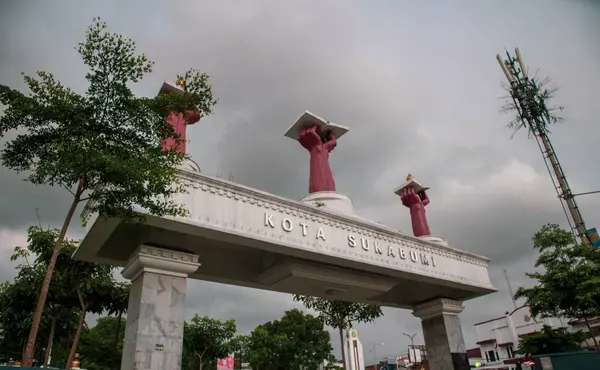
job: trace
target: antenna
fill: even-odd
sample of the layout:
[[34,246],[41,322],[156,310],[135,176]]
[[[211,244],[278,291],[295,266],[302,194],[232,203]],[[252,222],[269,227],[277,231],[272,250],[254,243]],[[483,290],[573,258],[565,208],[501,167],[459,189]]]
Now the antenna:
[[512,75],[507,68],[506,65],[505,60],[504,62],[499,54],[497,54],[496,58],[499,63],[501,68],[505,75],[511,86],[514,81],[514,79]]
[[[515,119],[509,123],[508,127],[517,131],[523,128],[527,129],[530,135],[534,137],[543,156],[549,174],[574,237],[575,242],[579,239],[580,243],[590,244],[589,238],[583,218],[556,153],[550,140],[548,125],[560,121],[559,117],[552,114],[555,109],[550,109],[546,104],[553,96],[554,90],[550,90],[544,87],[549,81],[548,79],[540,81],[535,77],[529,77],[525,63],[520,50],[515,48],[516,59],[507,52],[507,59],[503,61],[499,54],[496,58],[509,83],[508,90],[511,100],[503,109],[507,111],[517,111]],[[557,109],[562,110],[562,106]]]
[[508,288],[508,289],[512,303],[513,303],[513,307],[516,311],[517,307],[517,304],[515,299],[514,298],[514,294],[508,277],[507,270],[505,269],[503,269],[503,273],[505,277]]
[[523,60],[523,58],[518,47],[514,49],[517,57],[517,60],[521,68],[524,78],[528,78],[528,75],[526,66]]

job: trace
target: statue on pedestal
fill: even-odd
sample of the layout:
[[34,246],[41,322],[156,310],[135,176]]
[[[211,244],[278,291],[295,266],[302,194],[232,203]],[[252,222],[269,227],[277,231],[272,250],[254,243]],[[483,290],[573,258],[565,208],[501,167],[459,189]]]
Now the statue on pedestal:
[[309,152],[310,158],[309,193],[328,191],[336,192],[335,182],[329,164],[329,153],[337,146],[337,141],[332,133],[322,138],[317,132],[317,125],[304,129],[298,139],[299,143]]
[[337,140],[348,131],[347,127],[333,123],[306,111],[297,120],[286,132],[285,136],[298,141],[309,152],[310,158],[309,194],[320,192],[336,192],[335,182],[329,164],[329,154],[337,145]]
[[414,180],[413,176],[409,174],[406,179],[406,182],[394,192],[400,196],[403,205],[410,209],[412,227],[414,236],[418,237],[425,236],[430,236],[431,232],[427,221],[425,208],[430,202],[426,192],[427,189]]
[[[179,139],[169,138],[163,141],[162,146],[163,150],[173,150],[180,153],[186,154],[186,130],[188,125],[194,124],[200,120],[201,114],[197,111],[190,110],[185,113],[175,113],[173,112],[167,117],[166,122],[172,126]],[[174,85],[167,82],[164,83],[159,93],[181,93],[185,83],[183,79],[178,79]]]

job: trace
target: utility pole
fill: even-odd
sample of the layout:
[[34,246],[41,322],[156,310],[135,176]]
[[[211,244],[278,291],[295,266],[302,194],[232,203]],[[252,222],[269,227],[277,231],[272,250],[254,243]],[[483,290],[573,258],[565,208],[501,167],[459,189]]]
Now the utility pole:
[[590,244],[583,218],[549,137],[548,125],[556,122],[560,119],[553,115],[546,103],[552,96],[552,91],[544,88],[545,81],[538,81],[536,77],[530,77],[518,47],[515,51],[516,57],[507,52],[507,59],[503,60],[499,54],[497,59],[508,82],[510,95],[512,99],[508,109],[517,111],[517,118],[508,125],[516,131],[526,127],[530,135],[534,136],[543,155],[546,166],[558,195],[564,212],[574,237],[581,243]]
[[517,305],[515,300],[514,298],[514,294],[508,277],[507,270],[505,269],[503,269],[503,273],[505,277],[507,283],[508,289],[513,305],[514,310],[518,309],[517,308]]

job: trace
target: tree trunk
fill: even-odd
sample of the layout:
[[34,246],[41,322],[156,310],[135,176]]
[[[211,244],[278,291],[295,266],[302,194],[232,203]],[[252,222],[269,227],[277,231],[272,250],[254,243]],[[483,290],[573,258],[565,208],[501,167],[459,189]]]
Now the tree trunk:
[[340,338],[341,350],[342,368],[346,369],[345,368],[346,364],[344,348],[343,328],[343,327],[339,326],[338,329]]
[[67,214],[58,238],[54,245],[53,250],[41,288],[28,339],[22,359],[22,367],[30,367],[32,363],[37,336],[48,293],[50,284],[54,270],[64,239],[72,218],[80,201],[84,186],[84,180],[81,178],[74,196],[73,202]]
[[58,318],[57,316],[53,315],[51,322],[50,334],[49,335],[48,342],[46,348],[43,365],[46,368],[49,364],[50,355],[52,347],[53,339],[55,328],[56,322]]
[[586,324],[589,332],[592,337],[594,343],[597,351],[600,351],[600,346],[597,340],[595,335],[593,334],[591,326],[587,318],[588,317],[584,318]]
[[203,357],[207,349],[206,347],[202,352],[202,354],[200,354],[196,351],[194,351],[194,352],[199,359],[199,370],[202,370],[203,368]]
[[70,370],[71,366],[71,362],[72,362],[75,356],[77,350],[78,344],[81,334],[82,329],[85,323],[85,320],[87,308],[84,301],[80,291],[77,287],[77,294],[80,302],[81,308],[81,316],[79,324],[75,334],[65,368],[65,370]]

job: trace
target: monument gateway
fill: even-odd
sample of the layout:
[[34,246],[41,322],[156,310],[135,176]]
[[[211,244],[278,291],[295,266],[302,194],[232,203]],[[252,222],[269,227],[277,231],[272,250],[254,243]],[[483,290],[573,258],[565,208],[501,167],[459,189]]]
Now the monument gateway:
[[[231,182],[202,174],[196,163],[190,162],[180,170],[180,179],[189,191],[178,195],[178,201],[186,205],[190,215],[179,218],[148,216],[145,224],[133,224],[88,214],[87,234],[73,258],[124,267],[122,275],[132,281],[121,370],[180,370],[182,348],[186,281],[191,278],[268,290],[375,304],[412,310],[421,320],[431,370],[469,369],[458,313],[463,310],[463,302],[495,291],[488,275],[488,258],[454,248],[441,238],[430,234],[425,212],[429,199],[424,188],[410,176],[396,192],[401,198],[398,202],[409,208],[415,237],[354,215],[352,200],[347,196],[336,192],[334,179],[329,164],[329,155],[348,128],[328,122],[307,112],[286,133],[309,152],[310,164],[309,195],[298,202]],[[170,122],[176,131],[184,136],[187,125],[199,121],[200,114],[170,117]],[[176,84],[165,83],[161,91],[176,91]],[[165,149],[186,151],[184,146],[172,148],[173,143],[164,143]],[[138,213],[148,214],[143,208]]]

